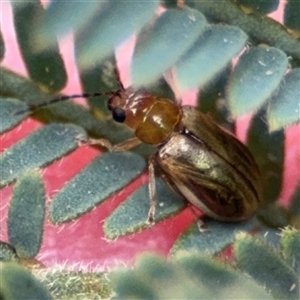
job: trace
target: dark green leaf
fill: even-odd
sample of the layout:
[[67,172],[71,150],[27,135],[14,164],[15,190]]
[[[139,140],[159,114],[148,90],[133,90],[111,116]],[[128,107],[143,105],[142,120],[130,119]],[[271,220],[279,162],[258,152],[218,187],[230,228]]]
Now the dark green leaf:
[[261,46],[259,47],[253,47],[241,57],[230,78],[226,97],[229,103],[230,109],[233,115],[236,117],[255,110],[256,111],[262,106],[275,90],[283,77],[288,65],[288,59],[285,53],[275,48]]
[[[107,238],[113,239],[123,235],[136,232],[147,226],[146,223],[150,206],[150,201],[149,197],[148,184],[146,184],[140,188],[123,203],[105,220],[104,227],[104,231]],[[157,203],[155,215],[155,220],[159,221],[168,217],[176,213],[185,206],[181,198],[171,191],[169,187],[160,179],[156,179],[157,197]]]
[[179,257],[177,261],[168,261],[160,257],[152,255],[145,255],[141,257],[137,265],[133,270],[115,272],[111,276],[114,288],[117,294],[116,299],[155,299],[159,300],[166,299],[247,299],[272,299],[263,288],[257,285],[253,280],[213,259],[206,256],[201,256],[197,254],[184,254]]
[[300,274],[300,232],[294,229],[288,229],[290,228],[283,230],[282,234],[281,235],[281,250],[284,257],[287,263],[294,269],[297,274]]
[[[207,17],[218,23],[223,23],[239,27],[242,30],[250,37],[254,45],[261,44],[266,44],[280,49],[298,60],[300,59],[300,41],[291,36],[285,27],[271,19],[263,17],[258,14],[245,14],[237,5],[234,1],[223,0],[213,1],[194,1],[195,7]],[[297,3],[297,0],[294,1]]]
[[147,282],[142,278],[140,274],[136,274],[132,272],[124,271],[123,272],[119,271],[119,272],[113,275],[113,280],[114,290],[118,296],[114,299],[138,299],[157,300],[159,299],[156,291],[150,286],[149,287],[149,282]]
[[186,90],[198,86],[203,86],[210,80],[223,70],[231,61],[233,57],[237,55],[243,48],[247,40],[247,37],[245,33],[236,27],[220,25],[210,25],[197,41],[184,55],[176,64],[176,74],[180,90]]
[[243,233],[238,236],[234,246],[235,257],[236,257],[238,267],[248,274],[261,285],[266,287],[271,293],[275,299],[299,299],[299,280],[297,275],[293,269],[282,259],[279,256],[275,251],[269,247],[261,240],[253,238],[249,235]]
[[[45,108],[40,109],[35,112],[33,116],[45,122],[72,122],[82,127],[90,134],[97,137],[104,137],[109,139],[114,143],[124,139],[124,133],[118,131],[115,127],[111,128],[110,123],[112,122],[102,122],[97,119],[85,108],[74,103],[70,100],[50,105]],[[17,98],[25,102],[31,106],[39,106],[58,96],[50,96],[42,92],[33,82],[7,70],[0,67],[1,76],[0,77],[1,83],[0,94]],[[110,133],[114,130],[114,134]]]
[[166,98],[170,99],[171,100],[175,100],[175,96],[173,91],[164,78],[165,77],[161,77],[152,84],[148,86],[147,87],[147,91],[157,97]]
[[242,231],[248,231],[256,226],[258,222],[256,218],[253,218],[248,221],[237,223],[224,223],[209,219],[207,221],[204,219],[206,227],[209,229],[205,232],[200,232],[198,226],[195,224],[189,227],[186,231],[182,233],[173,246],[171,251],[173,255],[183,250],[189,251],[196,250],[205,253],[209,252],[210,254],[214,254],[218,253],[227,246],[232,243],[234,239],[237,232]]
[[226,87],[228,80],[229,75],[231,71],[231,67],[229,66],[209,82],[208,84],[201,88],[200,92],[198,96],[198,106],[201,111],[208,114],[212,117],[214,121],[231,132],[234,132],[234,127],[233,120],[230,115],[230,113],[225,100],[225,93]]
[[278,8],[279,2],[279,0],[267,0],[269,1],[263,0],[236,0],[237,3],[244,5],[253,10],[262,14],[268,14],[274,11]]
[[[115,57],[111,56],[105,60],[100,64],[95,65],[92,69],[80,71],[80,77],[83,88],[85,93],[91,94],[97,92],[110,92],[117,91],[119,88],[116,76],[114,72],[116,65]],[[107,115],[112,113],[107,109],[107,103],[110,96],[98,96],[98,97],[87,98],[90,107],[92,111],[94,111],[96,115],[100,113],[104,114],[102,115],[103,120]],[[77,42],[75,39],[75,46]]]
[[43,286],[42,284],[33,277],[33,275],[16,264],[12,263],[0,263],[0,272],[1,276],[0,285],[0,300],[31,300],[36,299],[40,300],[49,299],[53,299],[47,290]]
[[0,97],[0,133],[2,133],[10,129],[11,129],[18,124],[23,120],[29,115],[29,112],[22,114],[14,114],[17,112],[22,110],[26,110],[28,108],[26,104],[23,102],[13,98],[4,98]]
[[300,19],[299,21],[300,9],[299,0],[288,0],[286,3],[284,11],[284,25],[291,28],[299,31],[300,29]]
[[16,252],[16,249],[11,245],[2,241],[0,241],[0,262],[18,262],[19,260],[19,258]]
[[155,299],[159,300],[166,299],[211,299],[205,286],[195,281],[185,273],[183,268],[179,264],[169,263],[164,259],[157,256],[148,255],[142,257],[134,270],[130,270],[117,273],[112,277],[117,295],[117,299]]
[[270,203],[270,204],[262,208],[259,212],[258,216],[261,221],[269,227],[276,228],[283,228],[289,225],[289,213],[287,209],[281,206],[276,203]]
[[51,48],[53,49],[47,49],[39,53],[34,48],[34,35],[32,34],[36,28],[38,20],[44,15],[44,10],[39,0],[33,0],[29,2],[24,2],[20,5],[14,1],[12,2],[13,6],[14,22],[19,45],[23,57],[30,76],[34,81],[47,87],[51,91],[57,91],[64,87],[66,82],[66,73],[62,59],[59,53],[58,46],[56,45]]
[[275,131],[293,124],[300,122],[300,68],[296,68],[298,69],[294,69],[285,76],[283,80],[279,90],[272,98],[269,105],[267,114],[270,131]]
[[[40,50],[46,49],[55,45],[56,45],[57,41],[56,36],[60,37],[68,33],[73,30],[74,31],[78,30],[87,23],[88,23],[93,16],[100,11],[106,1],[90,1],[86,2],[68,1],[52,1],[42,17],[39,21],[38,25],[35,29],[35,46]],[[56,35],[53,34],[54,31]]]
[[34,168],[41,167],[70,152],[78,146],[78,138],[86,139],[86,134],[83,129],[75,125],[51,124],[40,129],[34,132],[2,153],[0,157],[0,169],[2,170],[0,174],[0,186],[3,186],[11,182],[26,172]]
[[170,68],[180,56],[186,52],[196,40],[198,36],[202,33],[206,25],[206,21],[203,15],[197,11],[192,9],[187,8],[185,9],[170,9],[163,13],[156,21],[152,27],[148,29],[138,41],[133,55],[132,64],[132,81],[135,86],[148,85],[152,83],[161,76],[163,72]]
[[300,229],[300,183],[298,183],[298,185],[292,197],[290,204],[289,210],[291,217],[291,224],[297,228]]
[[210,291],[213,299],[272,299],[262,287],[257,285],[253,280],[241,273],[215,259],[207,256],[196,254],[178,254],[178,262],[184,267],[186,271],[194,281],[197,280]]
[[45,191],[42,179],[38,171],[30,171],[19,178],[14,188],[14,192],[10,204],[8,216],[8,234],[10,243],[15,247],[19,256],[27,258],[34,258],[38,253],[41,246],[43,234],[43,226],[45,215]]
[[265,113],[262,111],[252,119],[251,126],[248,132],[248,146],[256,161],[260,169],[261,175],[261,179],[263,190],[263,197],[266,203],[274,202],[277,198],[281,190],[283,169],[284,151],[284,133],[282,130],[270,134],[266,122],[264,121],[265,117]]
[[153,16],[159,4],[157,0],[141,1],[121,1],[113,0],[108,2],[102,10],[98,14],[94,16],[90,22],[77,36],[77,50],[79,59],[78,62],[80,67],[85,69],[90,67],[99,62],[109,55],[114,51],[115,47],[119,45],[128,38],[135,32],[141,29]]
[[161,0],[161,5],[162,5],[167,8],[178,8],[178,1],[176,0]]
[[194,0],[187,0],[180,2],[182,1],[174,0],[161,0],[161,5],[162,5],[167,8],[176,8],[181,7],[182,3],[183,4],[192,8],[194,7]]
[[2,61],[4,57],[5,53],[5,47],[2,34],[1,30],[0,29],[0,61]]
[[102,202],[115,192],[119,190],[134,179],[136,177],[144,170],[145,162],[140,156],[131,152],[113,152],[109,153],[106,153],[101,156],[96,158],[91,164],[86,167],[75,177],[55,196],[50,205],[49,212],[50,218],[53,223],[61,223],[70,221],[86,212],[91,210],[97,205]]
[[281,230],[278,228],[272,228],[265,226],[260,225],[259,231],[256,235],[256,237],[261,237],[265,242],[274,247],[278,247],[280,243],[280,236]]

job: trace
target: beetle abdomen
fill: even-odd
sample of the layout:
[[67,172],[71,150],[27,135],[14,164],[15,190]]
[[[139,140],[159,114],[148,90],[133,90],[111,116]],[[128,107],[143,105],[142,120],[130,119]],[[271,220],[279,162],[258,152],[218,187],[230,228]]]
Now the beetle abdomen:
[[258,206],[258,196],[256,191],[248,181],[247,177],[243,176],[237,169],[213,151],[205,144],[196,138],[187,133],[177,133],[172,136],[167,143],[160,148],[157,154],[157,162],[164,172],[168,177],[168,182],[172,184],[187,200],[200,209],[206,214],[216,219],[224,221],[238,221],[249,218],[255,211]]

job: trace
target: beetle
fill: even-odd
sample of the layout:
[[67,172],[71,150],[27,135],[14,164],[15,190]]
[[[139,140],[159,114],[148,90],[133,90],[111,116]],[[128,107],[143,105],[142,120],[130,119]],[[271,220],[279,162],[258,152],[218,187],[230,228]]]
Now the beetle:
[[72,98],[110,95],[107,105],[115,121],[126,125],[134,131],[135,137],[116,145],[111,145],[109,141],[104,139],[90,139],[87,143],[100,145],[111,151],[127,151],[142,143],[152,144],[158,148],[155,154],[150,157],[148,166],[149,174],[149,189],[150,207],[147,222],[150,226],[155,223],[156,192],[155,187],[155,167],[160,168],[164,181],[177,193],[208,216],[220,221],[241,221],[250,218],[262,203],[262,195],[259,168],[248,148],[233,136],[222,129],[208,116],[191,106],[183,106],[166,98],[159,98],[143,90],[137,91],[130,87],[125,89],[120,80],[117,69],[115,69],[119,89],[113,92],[65,96],[50,101],[37,107],[43,106]]
[[165,98],[158,98],[144,91],[135,91],[131,88],[125,89],[120,83],[120,88],[108,101],[108,107],[112,113],[112,117],[116,122],[123,123],[135,131],[135,137],[118,145],[110,147],[114,151],[129,150],[142,142],[157,146],[157,151],[149,160],[149,186],[150,208],[147,222],[150,224],[154,223],[155,207],[156,202],[155,193],[155,186],[154,167],[158,166],[162,172],[162,177],[172,189],[193,205],[212,218],[222,221],[241,221],[251,217],[262,202],[262,195],[259,169],[253,157],[248,148],[230,134],[221,129],[209,116],[204,114],[192,106],[183,106]]

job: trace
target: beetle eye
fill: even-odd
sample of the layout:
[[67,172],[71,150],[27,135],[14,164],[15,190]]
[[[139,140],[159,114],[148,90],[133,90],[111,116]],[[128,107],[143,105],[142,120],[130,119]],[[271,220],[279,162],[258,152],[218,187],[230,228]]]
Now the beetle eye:
[[125,121],[126,117],[125,111],[122,109],[118,107],[117,107],[113,109],[112,112],[113,119],[117,122],[122,123]]

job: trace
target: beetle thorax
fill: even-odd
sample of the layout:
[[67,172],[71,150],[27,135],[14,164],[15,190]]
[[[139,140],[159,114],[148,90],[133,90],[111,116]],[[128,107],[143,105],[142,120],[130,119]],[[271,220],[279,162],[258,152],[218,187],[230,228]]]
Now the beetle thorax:
[[129,88],[124,91],[117,93],[110,100],[110,105],[114,110],[115,108],[122,109],[125,113],[125,118],[124,123],[135,131],[136,136],[143,142],[154,145],[162,143],[171,136],[172,132],[178,128],[181,120],[181,111],[180,107],[168,99],[164,98],[158,98],[151,95],[145,91],[141,91],[133,92],[131,88]]

